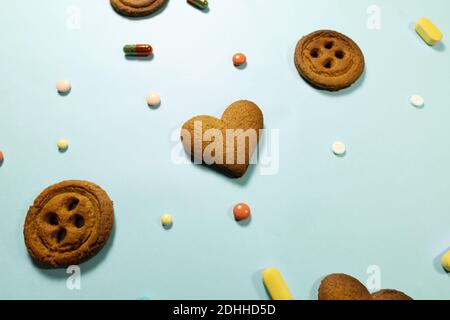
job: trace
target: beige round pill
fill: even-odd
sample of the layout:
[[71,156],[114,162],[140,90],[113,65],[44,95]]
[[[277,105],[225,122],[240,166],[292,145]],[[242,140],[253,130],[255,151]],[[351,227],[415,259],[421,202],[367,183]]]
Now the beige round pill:
[[347,148],[346,150],[346,146],[343,142],[337,141],[339,142],[335,142],[332,146],[332,150],[334,154],[338,156],[342,156],[346,154]]
[[161,103],[161,98],[159,94],[153,92],[148,95],[146,99],[147,100],[147,104],[152,107],[156,107],[160,105]]
[[425,105],[425,101],[423,97],[419,95],[414,95],[410,97],[410,102],[413,106],[417,108],[421,108]]
[[71,90],[71,85],[70,81],[66,80],[59,80],[56,85],[57,91],[62,94],[66,94],[70,92]]

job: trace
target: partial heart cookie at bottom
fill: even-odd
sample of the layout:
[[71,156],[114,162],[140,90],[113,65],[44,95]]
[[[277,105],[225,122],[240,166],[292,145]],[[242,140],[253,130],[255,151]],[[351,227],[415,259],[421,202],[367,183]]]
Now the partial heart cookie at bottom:
[[358,280],[346,274],[331,274],[323,279],[320,286],[318,294],[319,300],[393,300],[414,300],[402,292],[390,289],[382,290],[376,293],[370,294],[367,288]]
[[374,300],[391,300],[404,301],[408,301],[413,300],[413,299],[404,293],[400,291],[387,289],[386,290],[382,290],[378,292],[372,294],[373,301]]
[[326,277],[322,282],[319,289],[319,300],[372,300],[372,296],[367,289],[361,282],[354,278],[350,276],[343,274],[333,274]]
[[260,139],[261,131],[264,127],[263,113],[255,103],[245,100],[241,100],[234,103],[227,108],[220,119],[205,115],[195,117],[185,123],[182,128],[181,137],[185,151],[189,154],[195,163],[211,166],[231,177],[238,178],[244,176],[248,169],[253,155],[258,145]]

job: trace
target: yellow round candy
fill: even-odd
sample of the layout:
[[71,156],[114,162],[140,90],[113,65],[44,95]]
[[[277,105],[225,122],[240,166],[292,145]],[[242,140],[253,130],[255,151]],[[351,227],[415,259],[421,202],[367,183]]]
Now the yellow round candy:
[[449,272],[450,272],[450,251],[448,251],[445,255],[444,254],[442,258],[441,262],[442,260],[442,265],[445,270]]
[[169,214],[165,214],[161,216],[161,222],[163,226],[168,227],[166,226],[171,226],[173,222],[173,219],[171,215]]
[[68,149],[69,143],[67,139],[60,139],[59,141],[58,139],[57,146],[60,151],[66,151]]

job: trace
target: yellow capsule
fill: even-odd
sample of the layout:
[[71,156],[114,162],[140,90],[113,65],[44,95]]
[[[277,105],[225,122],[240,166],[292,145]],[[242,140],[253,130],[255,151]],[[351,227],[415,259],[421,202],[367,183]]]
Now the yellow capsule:
[[264,270],[262,275],[263,277],[263,281],[267,290],[271,296],[272,300],[294,300],[293,296],[290,291],[281,274],[276,268],[269,268]]
[[442,33],[430,20],[426,18],[422,18],[417,22],[415,30],[428,45],[432,46],[438,43],[443,39],[443,35]]

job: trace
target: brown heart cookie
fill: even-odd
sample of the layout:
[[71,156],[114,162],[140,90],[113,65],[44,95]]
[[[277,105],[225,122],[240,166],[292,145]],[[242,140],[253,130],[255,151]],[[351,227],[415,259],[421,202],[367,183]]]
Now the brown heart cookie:
[[385,289],[387,290],[382,290],[378,292],[372,294],[373,301],[374,300],[389,300],[408,301],[413,300],[413,299],[404,293],[396,290]]
[[348,87],[358,80],[364,71],[365,63],[364,56],[360,48],[353,40],[342,34],[331,30],[320,30],[312,33],[302,38],[298,43],[295,50],[295,64],[301,76],[314,87],[331,91],[337,91]]
[[168,0],[111,0],[111,3],[114,9],[119,13],[126,16],[132,16],[136,17],[141,16],[146,16],[156,12],[160,9],[166,4]]
[[181,138],[185,150],[191,156],[193,161],[212,166],[229,176],[236,178],[244,176],[249,166],[253,154],[259,142],[261,131],[264,126],[263,113],[257,105],[250,101],[242,100],[234,103],[227,108],[220,119],[209,116],[198,116],[186,122],[182,127]]
[[85,181],[65,181],[46,188],[36,199],[29,210],[25,221],[24,230],[25,243],[29,253],[38,263],[53,267],[65,267],[79,264],[93,256],[100,251],[107,241],[112,229],[114,218],[113,204],[105,191],[95,184]]
[[319,300],[372,300],[372,296],[367,289],[361,282],[354,278],[350,276],[343,274],[333,274],[326,277],[322,282],[320,286],[318,296]]

